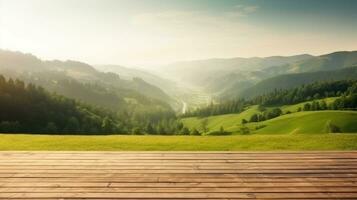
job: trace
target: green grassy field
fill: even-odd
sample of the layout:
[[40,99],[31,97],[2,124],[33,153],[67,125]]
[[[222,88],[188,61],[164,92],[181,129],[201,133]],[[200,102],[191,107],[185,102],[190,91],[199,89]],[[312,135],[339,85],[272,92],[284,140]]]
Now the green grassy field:
[[35,135],[13,134],[0,134],[0,150],[52,150],[85,151],[89,150],[102,151],[112,150],[139,151],[153,150],[154,151],[207,151],[250,150],[258,151],[263,150],[272,150],[276,151],[283,150],[357,150],[357,134],[324,134],[310,135],[306,134],[272,135],[245,135],[223,136],[125,136],[121,135],[101,136],[72,136],[68,135],[64,136],[54,135]]
[[[250,129],[250,133],[245,135],[240,134],[241,123],[242,119],[249,119],[251,115],[259,112],[257,106],[252,106],[248,108],[243,112],[239,114],[231,114],[207,117],[208,118],[186,118],[182,120],[185,125],[190,128],[200,128],[202,120],[208,119],[208,127],[210,131],[219,130],[222,125],[226,131],[232,132],[232,135],[226,136],[140,136],[120,135],[98,136],[52,135],[10,134],[0,134],[0,150],[72,150],[85,151],[89,150],[98,151],[116,150],[131,151],[144,151],[148,150],[157,151],[207,151],[252,150],[256,151],[303,150],[357,150],[357,112],[351,111],[326,111],[294,112],[302,104],[281,107],[285,111],[292,111],[293,113],[283,115],[273,119],[261,122],[245,124]],[[343,133],[328,133],[325,128],[327,123],[332,123],[340,128]]]
[[[282,134],[301,133],[318,134],[329,133],[326,129],[327,124],[331,123],[339,127],[342,132],[347,133],[357,133],[357,112],[353,111],[323,111],[297,112],[298,108],[302,108],[305,102],[293,105],[285,105],[280,107],[284,114],[288,111],[293,112],[290,114],[286,114],[273,119],[255,123],[249,123],[244,125],[250,129],[250,134]],[[241,123],[243,119],[249,120],[252,115],[256,113],[263,113],[258,110],[258,106],[249,106],[244,112],[237,114],[230,114],[206,117],[202,118],[195,117],[185,118],[181,121],[190,129],[197,129],[202,131],[202,122],[207,119],[207,127],[209,130],[206,134],[210,134],[212,132],[220,130],[221,126],[228,132],[231,134],[239,134],[242,127]],[[332,103],[336,99],[335,97],[322,99],[328,104]],[[276,107],[266,107],[267,110],[271,110]]]
[[222,125],[226,130],[232,131],[234,131],[230,129],[234,129],[237,127],[235,126],[240,126],[242,119],[246,119],[249,120],[249,119],[254,113],[258,113],[258,106],[251,106],[251,107],[247,109],[241,113],[237,114],[228,114],[224,115],[212,116],[204,118],[191,117],[182,119],[183,124],[186,126],[190,129],[197,128],[195,129],[200,129],[201,123],[203,120],[207,119],[208,121],[208,128],[211,130],[219,130]]
[[[298,112],[281,116],[270,120],[254,123],[249,123],[245,125],[251,130],[251,134],[281,134],[298,133],[321,134],[326,133],[326,126],[328,122],[332,123],[340,128],[343,133],[357,133],[357,112],[353,111],[312,111],[310,112]],[[245,116],[253,114],[256,108],[254,107],[240,114],[234,114],[215,116],[208,117],[208,127],[210,131],[219,130],[220,126],[223,126],[225,130],[230,132],[233,134],[239,134],[240,129],[242,126],[241,121],[243,118],[250,119]],[[195,128],[200,129],[201,123],[205,118],[187,118],[182,120],[185,125],[190,128]]]
[[357,133],[357,112],[349,111],[313,111],[309,112],[300,112],[292,114],[284,115],[274,119],[263,122],[249,124],[253,127],[261,125],[267,126],[255,131],[255,133],[262,134],[294,134],[301,133],[318,134],[322,134],[327,133],[326,126],[329,122],[334,124],[341,128],[341,132],[348,133]]
[[[293,112],[297,112],[298,108],[303,108],[304,104],[308,103],[312,103],[312,101],[306,101],[308,102],[304,102],[292,105],[285,105],[280,107],[284,114],[285,113],[288,111]],[[318,100],[316,101],[321,102],[323,100],[327,103],[325,104],[330,104],[334,102],[337,98],[338,97],[328,97],[330,98],[320,99],[322,100]]]

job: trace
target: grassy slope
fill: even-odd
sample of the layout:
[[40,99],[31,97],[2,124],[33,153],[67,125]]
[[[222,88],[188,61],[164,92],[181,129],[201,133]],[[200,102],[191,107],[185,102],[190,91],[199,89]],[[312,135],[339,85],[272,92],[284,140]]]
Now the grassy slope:
[[310,135],[306,134],[290,135],[255,135],[215,136],[116,136],[72,136],[68,135],[64,136],[55,135],[28,135],[0,134],[0,150],[92,150],[100,151],[113,150],[133,150],[137,151],[148,150],[176,151],[193,150],[214,150],[218,151],[225,150],[253,150],[257,151],[262,150],[357,150],[357,134],[330,134]]
[[259,124],[259,125],[263,124],[267,126],[263,128],[256,131],[254,133],[275,134],[298,133],[304,133],[317,134],[326,133],[325,129],[326,125],[329,121],[334,124],[341,128],[341,132],[350,133],[357,132],[357,112],[349,111],[312,111],[310,112],[300,112],[292,114],[284,115],[277,118],[266,121],[265,122],[253,123],[250,125]]
[[[302,107],[306,102],[298,104],[283,106],[281,108],[284,112],[289,111],[293,112],[292,114],[284,115],[274,119],[256,123],[248,123],[247,125],[251,130],[252,133],[267,134],[307,133],[317,134],[326,132],[325,129],[327,122],[331,122],[341,128],[342,132],[350,133],[357,132],[357,112],[349,111],[325,111],[303,112],[295,113],[299,107]],[[207,117],[208,118],[186,118],[182,120],[187,127],[200,129],[202,120],[208,119],[208,127],[211,131],[218,130],[222,125],[227,132],[239,133],[242,119],[248,119],[255,113],[259,113],[256,106],[252,106],[245,111],[239,114],[231,114]],[[325,98],[326,103],[331,103],[335,98]],[[256,127],[261,126],[263,125],[266,127],[256,130]]]
[[[304,104],[308,103],[309,102],[310,103],[313,101],[310,101],[306,102],[304,102],[292,105],[286,105],[279,107],[282,109],[283,113],[286,113],[288,111],[293,112],[297,112],[298,108],[303,108]],[[333,103],[337,98],[338,97],[329,97],[331,98],[327,98],[323,99],[327,104]],[[320,102],[323,100],[317,100]]]
[[241,124],[242,119],[246,119],[249,120],[250,116],[258,112],[257,107],[258,106],[252,106],[240,114],[228,114],[224,115],[212,116],[205,118],[200,118],[194,117],[186,118],[182,119],[183,123],[190,129],[195,128],[200,129],[201,123],[204,119],[208,119],[208,127],[210,131],[217,130],[219,130],[222,125],[226,130],[227,130]]
[[[357,127],[355,123],[357,120],[357,112],[347,111],[316,111],[314,112],[299,112],[286,115],[270,120],[257,123],[249,123],[248,125],[255,134],[245,135],[219,136],[126,136],[120,135],[104,136],[38,135],[8,134],[0,134],[0,150],[95,150],[99,151],[106,150],[130,150],[134,151],[149,150],[158,150],[167,151],[174,150],[178,151],[191,150],[258,150],[357,150],[357,134],[314,134],[324,132],[324,128],[328,120],[341,127],[343,132],[357,132]],[[243,118],[248,119],[253,113],[258,112],[257,106],[253,106],[240,114],[233,114],[208,117],[208,125],[211,130],[218,130],[222,124],[226,130],[238,131]],[[202,119],[194,118],[187,118],[183,120],[186,125],[190,127],[199,127]],[[267,126],[257,130],[254,128],[263,124]],[[296,108],[296,105],[285,108],[288,109]],[[313,134],[295,134],[297,133],[315,133]]]

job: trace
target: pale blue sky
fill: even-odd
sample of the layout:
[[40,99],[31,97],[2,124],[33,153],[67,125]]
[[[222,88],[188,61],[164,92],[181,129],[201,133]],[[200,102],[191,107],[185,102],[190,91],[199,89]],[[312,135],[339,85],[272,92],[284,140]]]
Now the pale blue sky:
[[357,50],[357,1],[351,0],[176,0],[0,0],[0,48],[21,51],[35,54],[45,59],[73,59],[96,64],[118,64],[142,66],[159,64],[181,60],[202,59],[216,57],[244,57],[298,54],[302,53],[321,54],[341,50]]

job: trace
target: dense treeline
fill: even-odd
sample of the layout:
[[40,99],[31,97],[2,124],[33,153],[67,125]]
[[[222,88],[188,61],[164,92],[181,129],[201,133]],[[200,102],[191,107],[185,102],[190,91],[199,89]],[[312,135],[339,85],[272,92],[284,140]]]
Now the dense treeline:
[[[331,103],[327,104],[325,100],[312,100],[307,103],[303,104],[303,106],[298,108],[297,112],[304,111],[309,111],[332,110],[357,110],[357,82],[352,84],[352,85],[342,92],[342,90],[337,91],[337,95],[341,95]],[[260,105],[259,108],[260,113],[255,113],[250,117],[249,122],[257,122],[268,120],[279,116],[285,114],[290,114],[290,111],[284,114],[280,108],[275,108],[271,110],[267,110],[264,106]],[[243,119],[242,124],[248,123],[248,120]],[[340,86],[340,83],[336,84]],[[334,129],[331,126],[330,129]],[[330,84],[333,85],[335,84]]]
[[191,117],[195,116],[204,117],[209,116],[226,114],[231,113],[238,113],[242,112],[249,102],[243,99],[238,99],[240,100],[235,100],[227,101],[223,103],[215,104],[211,103],[209,106],[190,111],[187,111],[184,115],[183,113],[182,117]]
[[[317,100],[319,101],[313,100],[312,102],[306,103],[301,107],[298,108],[297,112],[304,111],[310,111],[331,110],[357,110],[357,93],[352,93],[346,92],[348,93],[345,93],[340,97],[333,101],[332,103],[328,104],[323,100]],[[269,111],[264,111],[261,113],[256,113],[251,116],[249,122],[258,122],[268,120],[279,116],[285,114],[290,114],[290,112],[285,113],[284,114],[280,108],[274,108],[273,110]],[[243,124],[248,123],[248,121],[244,119],[243,118],[242,123]]]
[[347,92],[350,87],[357,84],[357,81],[347,80],[342,81],[324,82],[317,82],[310,84],[301,86],[293,89],[287,90],[276,90],[270,93],[256,97],[252,101],[253,104],[258,104],[267,106],[276,105],[286,105],[299,103],[301,102],[314,100],[323,98],[340,96],[344,93]]
[[177,133],[188,134],[185,127],[176,119],[175,113],[171,110],[161,109],[144,110],[139,106],[135,109],[111,110],[100,107],[96,107],[71,99],[58,95],[47,92],[42,88],[31,84],[26,84],[22,81],[10,79],[6,80],[3,76],[0,76],[0,132],[17,132],[40,133],[99,133],[146,134],[172,134]]
[[123,128],[126,124],[113,123],[116,121],[114,113],[101,109],[92,107],[87,105],[81,104],[73,100],[56,95],[52,95],[48,93],[42,88],[31,84],[25,85],[24,82],[17,80],[13,81],[12,79],[7,80],[2,76],[0,76],[0,130],[3,132],[33,132],[37,133],[44,132],[100,132],[111,132]]
[[357,93],[353,93],[348,95],[343,95],[339,98],[332,102],[333,103],[328,104],[324,101],[313,101],[310,103],[305,103],[303,107],[298,110],[299,111],[309,111],[328,110],[357,110]]
[[[240,99],[222,102],[218,104],[212,104],[209,106],[184,113],[183,117],[190,117],[194,116],[201,117],[233,113],[240,113],[248,106],[252,105],[271,106],[276,106],[294,104],[307,101],[311,101],[331,97],[341,97],[328,108],[325,102],[321,102],[321,109],[352,109],[357,107],[351,102],[355,101],[353,94],[357,94],[357,80],[342,80],[344,81],[339,81],[317,82],[291,89],[285,90],[274,90],[273,92],[250,99]],[[253,116],[255,117],[263,119],[259,121],[272,118],[275,113],[268,112],[260,116]],[[310,107],[316,107],[317,101]],[[253,121],[257,121],[254,118]]]

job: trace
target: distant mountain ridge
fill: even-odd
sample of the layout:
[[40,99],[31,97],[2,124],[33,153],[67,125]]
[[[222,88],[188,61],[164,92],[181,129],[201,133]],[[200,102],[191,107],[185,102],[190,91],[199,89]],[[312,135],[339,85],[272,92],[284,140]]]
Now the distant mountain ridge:
[[224,98],[251,97],[269,92],[275,89],[286,89],[309,83],[316,81],[341,80],[348,79],[357,79],[357,51],[341,51],[314,57],[308,59],[285,65],[279,66],[275,66],[264,69],[263,73],[269,74],[266,79],[262,80],[254,85],[252,85],[243,89],[233,87],[229,90],[225,91],[221,96]]
[[357,65],[357,51],[340,51],[338,52],[334,52],[329,54],[325,54],[320,56],[311,57],[311,58],[284,65],[271,67],[264,70],[262,70],[268,73],[276,75],[279,74],[293,73],[312,72],[317,71],[334,70]]
[[[99,84],[98,90],[106,90],[115,91],[120,97],[120,102],[132,99],[143,100],[142,96],[164,102],[178,108],[181,102],[172,98],[177,98],[184,87],[178,87],[177,83],[201,88],[208,94],[221,99],[225,99],[255,96],[276,89],[293,87],[308,83],[315,80],[322,81],[331,79],[336,80],[355,77],[355,70],[346,68],[357,66],[357,51],[340,51],[318,56],[314,56],[307,54],[288,56],[254,57],[248,58],[218,58],[203,60],[184,61],[166,65],[159,68],[164,76],[138,69],[129,68],[118,65],[104,65],[92,66],[88,64],[76,61],[61,61],[57,60],[49,61],[43,61],[30,54],[0,50],[0,73],[17,76],[26,81],[31,81],[43,86],[52,91],[59,92],[69,91],[68,88],[60,88],[59,82],[66,80],[74,84]],[[106,71],[101,73],[98,69]],[[72,95],[76,93],[70,90]],[[93,88],[92,86],[84,86]]]
[[352,80],[357,79],[357,66],[353,67],[349,67],[341,69],[336,70],[332,70],[311,72],[300,73],[288,74],[281,75],[264,80],[251,87],[248,88],[241,92],[238,96],[247,98],[268,93],[276,89],[288,89],[296,87],[305,84],[321,81],[329,81],[348,80]]
[[[244,58],[236,57],[238,58],[218,59],[197,60],[191,61],[187,61],[179,62],[167,65],[160,69],[164,71],[169,74],[171,73],[175,75],[179,78],[183,80],[190,81],[194,83],[202,83],[201,81],[205,82],[208,78],[212,78],[213,76],[226,75],[235,72],[255,71],[262,70],[269,67],[274,66],[279,66],[285,64],[292,63],[298,61],[307,59],[313,57],[313,56],[306,54],[290,56],[275,56],[263,58],[257,57],[248,58]],[[198,78],[197,75],[201,75]]]
[[170,95],[170,94],[175,93],[176,85],[176,83],[171,80],[159,76],[153,73],[146,71],[134,68],[125,67],[120,65],[95,65],[94,67],[105,72],[111,72],[119,74],[122,79],[130,80],[134,78],[139,78],[161,89],[166,93]]
[[[85,91],[85,86],[92,95],[96,94],[100,97],[99,93],[107,92],[115,94],[120,100],[116,100],[120,106],[125,98],[138,98],[138,102],[144,99],[143,96],[147,98],[154,99],[167,103],[171,103],[173,101],[167,94],[157,87],[137,78],[131,80],[121,79],[120,76],[114,73],[106,73],[98,71],[92,66],[88,64],[76,61],[61,61],[57,60],[49,61],[43,61],[32,55],[19,52],[0,50],[0,73],[1,73],[9,77],[17,78],[40,85],[51,91],[62,93],[64,95],[72,95],[68,97],[79,99],[78,92],[74,92],[72,87],[76,85],[80,87],[76,88]],[[97,92],[93,94],[94,87],[89,85],[98,85]],[[67,84],[61,85],[64,81],[73,84],[71,85]],[[80,100],[84,100],[87,98],[80,98]],[[84,96],[89,96],[89,93],[88,94]]]
[[275,56],[260,58],[261,57],[243,58],[213,59],[179,62],[165,66],[161,69],[167,74],[173,76],[182,81],[188,82],[194,85],[203,87],[205,91],[224,98],[238,96],[245,90],[247,90],[262,81],[279,75],[295,73],[313,72],[320,71],[335,70],[353,66],[357,66],[357,51],[340,51],[318,56],[313,56],[308,54],[304,54],[292,56]]
[[287,56],[274,56],[263,58],[257,57],[247,58],[243,58],[213,59],[190,61],[179,62],[164,66],[160,69],[168,76],[201,88],[207,92],[218,96],[227,91],[232,91],[232,89],[238,86],[242,89],[247,88],[262,80],[272,76],[263,70],[270,67],[293,63],[299,61],[308,59],[314,57],[305,53],[301,55]]

